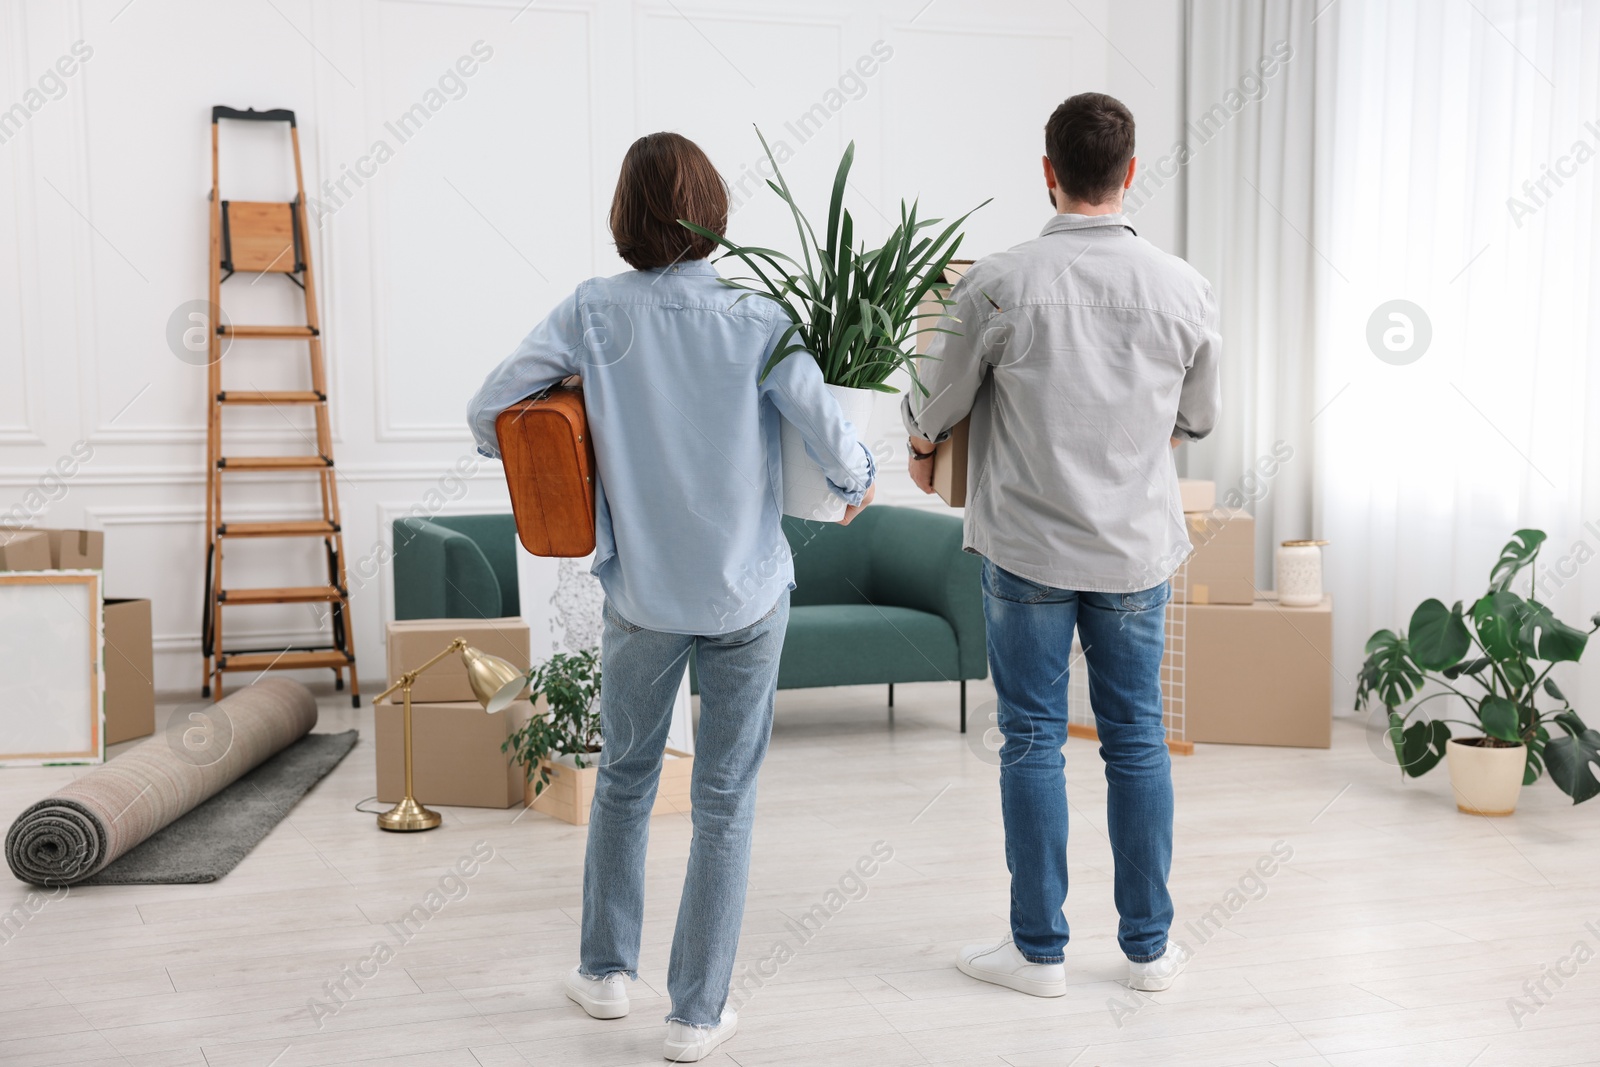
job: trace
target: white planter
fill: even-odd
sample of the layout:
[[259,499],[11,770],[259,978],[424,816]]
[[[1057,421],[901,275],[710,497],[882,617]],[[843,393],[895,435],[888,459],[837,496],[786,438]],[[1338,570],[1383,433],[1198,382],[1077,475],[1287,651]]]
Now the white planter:
[[1454,738],[1447,742],[1446,754],[1452,788],[1459,810],[1467,814],[1491,816],[1507,816],[1513,814],[1522,785],[1527,759],[1525,746],[1493,747],[1464,744]]
[[[783,513],[797,518],[832,522],[844,517],[845,502],[831,490],[823,470],[807,453],[803,437],[795,426],[784,419],[781,428],[781,456],[783,480]],[[838,402],[846,419],[853,425],[858,436],[864,434],[871,418],[876,394],[875,390],[826,385],[828,390]]]

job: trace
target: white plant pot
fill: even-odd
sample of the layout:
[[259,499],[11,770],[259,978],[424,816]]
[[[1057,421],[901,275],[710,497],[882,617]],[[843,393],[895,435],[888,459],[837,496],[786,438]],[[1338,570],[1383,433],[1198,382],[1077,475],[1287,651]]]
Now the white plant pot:
[[[832,522],[844,517],[845,503],[829,486],[827,478],[821,468],[807,453],[803,437],[795,426],[784,419],[781,426],[781,458],[783,481],[783,513],[796,518]],[[837,399],[846,419],[853,425],[858,436],[864,434],[871,418],[876,394],[875,390],[826,385],[827,390]]]
[[1468,814],[1490,816],[1508,816],[1513,813],[1522,787],[1527,758],[1525,746],[1493,747],[1464,744],[1454,738],[1447,742],[1446,753],[1450,779],[1458,810]]

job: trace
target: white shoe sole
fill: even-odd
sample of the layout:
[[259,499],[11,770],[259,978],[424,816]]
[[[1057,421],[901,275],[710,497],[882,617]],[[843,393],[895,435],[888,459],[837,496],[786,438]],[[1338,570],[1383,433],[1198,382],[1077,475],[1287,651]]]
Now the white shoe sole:
[[569,982],[566,987],[566,996],[583,1008],[589,1016],[596,1019],[607,1020],[622,1018],[629,1014],[630,1004],[627,1000],[615,1001],[601,1000],[584,995]]
[[694,1062],[708,1057],[719,1048],[721,1044],[734,1036],[737,1030],[737,1022],[728,1026],[725,1031],[719,1030],[714,1037],[689,1043],[675,1042],[669,1039],[664,1042],[663,1056],[670,1062]]
[[1044,998],[1062,997],[1066,992],[1066,984],[1064,980],[1057,982],[1040,981],[1009,973],[986,970],[959,957],[956,966],[963,973],[975,979],[1004,987],[1033,996]]
[[1181,971],[1164,977],[1140,977],[1136,978],[1130,977],[1129,987],[1134,990],[1148,992],[1164,991],[1170,988],[1175,982]]

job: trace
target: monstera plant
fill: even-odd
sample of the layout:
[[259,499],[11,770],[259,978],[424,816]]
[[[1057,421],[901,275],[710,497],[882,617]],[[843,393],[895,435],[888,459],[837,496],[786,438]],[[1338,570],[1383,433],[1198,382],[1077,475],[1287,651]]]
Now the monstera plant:
[[[1522,784],[1534,783],[1547,770],[1554,783],[1578,804],[1600,793],[1595,767],[1600,763],[1600,734],[1588,727],[1550,675],[1557,664],[1579,662],[1590,635],[1600,628],[1600,612],[1591,618],[1587,631],[1560,621],[1547,605],[1534,598],[1531,580],[1526,597],[1511,588],[1520,574],[1535,565],[1545,532],[1527,529],[1516,531],[1491,569],[1488,592],[1469,606],[1428,599],[1415,610],[1405,633],[1381,630],[1371,636],[1357,684],[1356,709],[1366,710],[1380,704],[1387,710],[1387,735],[1404,775],[1421,776],[1445,758],[1453,724],[1482,734],[1466,742],[1488,747],[1525,749]],[[1454,697],[1469,711],[1472,720],[1425,716],[1424,706]]]

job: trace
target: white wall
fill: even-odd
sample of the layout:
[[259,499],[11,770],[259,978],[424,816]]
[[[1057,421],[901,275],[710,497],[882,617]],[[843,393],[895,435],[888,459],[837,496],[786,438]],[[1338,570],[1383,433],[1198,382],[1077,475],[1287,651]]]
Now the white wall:
[[[451,513],[506,510],[499,465],[476,462],[461,415],[480,378],[581,278],[620,270],[603,222],[620,153],[641,132],[672,127],[701,141],[733,182],[759,157],[752,124],[792,142],[791,181],[819,204],[843,145],[859,142],[852,205],[869,230],[905,196],[944,214],[996,197],[973,221],[965,252],[979,255],[1034,236],[1048,212],[1037,174],[1044,118],[1064,96],[1103,87],[1129,98],[1148,137],[1178,126],[1170,55],[1177,30],[1099,2],[740,2],[290,0],[236,6],[188,0],[0,1],[0,109],[25,95],[79,39],[94,51],[0,148],[0,319],[0,510],[21,505],[42,525],[86,525],[107,531],[107,592],[153,598],[160,689],[192,691],[199,683],[205,369],[176,358],[165,336],[173,310],[206,294],[209,106],[293,107],[299,116],[308,184],[328,208],[314,234],[359,654],[369,693],[383,674],[382,623],[393,611],[389,569],[382,566],[392,519],[413,509]],[[288,174],[269,139],[282,129],[234,124],[224,141],[223,192],[232,199],[288,197]],[[299,346],[240,341],[225,359],[224,379],[235,388],[296,387],[305,362]],[[315,581],[315,556],[292,542],[260,542],[230,551],[230,584]],[[229,633],[260,646],[315,638],[309,610],[259,608],[230,612]],[[224,288],[224,308],[239,323],[292,314],[295,291],[279,278],[236,278]],[[300,479],[254,476],[229,498],[231,518],[276,516],[313,502]],[[404,144],[384,127],[417,102],[480,40],[492,53]],[[228,416],[249,451],[302,452],[306,427],[269,410]],[[869,432],[889,462],[881,501],[926,504],[902,476],[899,422],[886,402]],[[764,191],[735,215],[734,237],[786,240],[788,221]],[[835,94],[840,75],[881,40],[892,51],[853,99]],[[394,152],[362,185],[325,191],[383,139]],[[1150,207],[1148,235],[1168,249],[1178,229],[1174,195]],[[784,125],[819,102],[838,111],[803,144]],[[61,487],[39,481],[78,441],[93,453]]]

